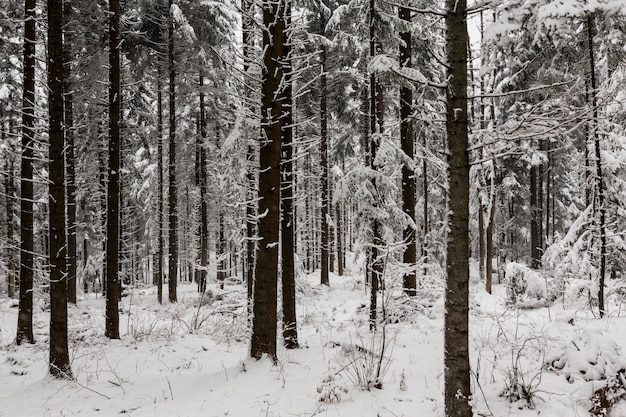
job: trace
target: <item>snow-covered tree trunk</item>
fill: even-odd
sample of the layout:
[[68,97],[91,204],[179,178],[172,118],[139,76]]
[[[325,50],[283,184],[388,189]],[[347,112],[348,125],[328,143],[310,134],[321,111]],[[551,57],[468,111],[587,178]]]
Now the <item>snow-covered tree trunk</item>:
[[16,340],[16,344],[20,345],[24,340],[34,344],[33,327],[33,296],[34,256],[34,230],[33,207],[34,194],[33,179],[33,163],[35,134],[34,130],[35,84],[36,8],[36,0],[25,0],[23,63],[22,126],[21,153],[21,165],[20,188],[21,192],[20,207],[20,264],[19,307]]
[[284,58],[285,32],[285,0],[264,0],[262,4],[263,26],[263,46],[261,116],[262,135],[259,158],[258,195],[259,199],[258,206],[259,214],[258,231],[259,247],[257,253],[254,290],[251,347],[251,357],[258,359],[265,354],[276,361],[278,260],[280,216],[280,179],[281,145],[283,121],[283,104],[281,99],[284,77],[281,63]]

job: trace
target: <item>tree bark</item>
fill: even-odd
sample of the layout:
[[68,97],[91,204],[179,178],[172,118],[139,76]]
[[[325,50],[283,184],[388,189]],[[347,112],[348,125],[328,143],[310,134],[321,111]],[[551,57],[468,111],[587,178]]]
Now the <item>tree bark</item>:
[[[320,178],[321,188],[320,192],[321,214],[321,275],[321,284],[329,286],[329,247],[330,249],[329,200],[328,153],[328,131],[327,122],[328,118],[327,101],[327,74],[326,70],[327,52],[327,47],[323,41],[320,47],[320,134],[320,167],[321,171]],[[320,37],[325,38],[325,20],[322,2],[320,0]]]
[[200,91],[200,134],[201,142],[199,146],[199,166],[200,204],[200,271],[198,285],[198,291],[202,293],[206,292],[208,261],[208,223],[207,188],[206,153],[205,144],[207,135],[206,128],[206,118],[205,97],[203,89],[204,83],[203,71],[200,71],[199,81]]
[[63,103],[63,82],[64,78],[63,57],[63,0],[48,0],[48,77],[49,99],[49,210],[50,288],[50,333],[49,356],[49,373],[56,378],[71,379],[72,375],[69,356],[67,328],[68,324],[67,301],[67,285],[65,205],[65,174],[64,135],[63,120],[64,116]]
[[298,348],[296,305],[294,246],[294,227],[295,220],[293,203],[294,195],[293,189],[294,185],[293,150],[293,108],[292,89],[291,38],[289,29],[291,25],[291,14],[292,0],[286,0],[285,18],[286,32],[284,51],[284,77],[283,114],[285,115],[282,142],[282,174],[281,197],[282,206],[281,227],[282,291],[283,325],[283,334],[284,344],[287,349],[293,349]]
[[[414,154],[414,138],[413,123],[411,119],[413,99],[412,88],[404,82],[400,88],[400,136],[401,148],[410,164],[406,163],[402,165],[402,210],[412,220],[413,224],[406,227],[403,232],[403,237],[405,246],[403,254],[403,263],[407,269],[403,277],[403,287],[406,294],[413,297],[416,293],[416,273],[415,268],[417,261],[417,248],[415,228],[416,213],[415,209],[416,203],[416,178],[413,166]],[[402,31],[400,35],[400,66],[406,68],[412,68],[411,58],[411,31]],[[410,9],[403,7],[399,7],[398,12],[399,18],[408,24],[411,20]]]
[[120,74],[120,45],[121,41],[120,32],[120,0],[110,0],[109,5],[109,129],[108,156],[108,179],[106,196],[107,200],[106,233],[106,318],[105,335],[111,339],[119,339],[119,312],[118,308],[120,293],[119,260],[120,224],[120,152],[121,145],[120,130],[121,103]]
[[466,17],[466,0],[446,0],[446,50],[448,69],[447,79],[446,126],[448,146],[449,205],[448,224],[449,228],[446,263],[447,280],[445,301],[444,338],[444,391],[446,415],[450,417],[472,417],[468,339],[469,285],[469,178],[470,168],[468,154],[467,86],[467,50],[468,40]]
[[[68,302],[76,304],[77,300],[77,251],[76,218],[76,196],[74,142],[73,109],[73,95],[71,79],[72,48],[71,43],[67,41],[70,34],[66,31],[64,34],[66,40],[63,45],[64,63],[65,68],[64,77],[64,120],[66,147],[67,175],[66,183],[67,191],[67,247],[68,255],[67,259],[68,279],[67,283],[68,295]],[[64,20],[65,27],[71,27],[72,13],[72,0],[64,0],[63,8]]]
[[164,184],[163,171],[163,104],[161,74],[161,64],[158,64],[157,85],[157,158],[158,183],[157,222],[158,227],[156,268],[157,270],[157,296],[159,304],[163,304],[163,270],[164,248],[163,228],[164,210],[164,201],[163,188]]
[[[13,220],[14,208],[14,163],[13,156],[9,155],[5,163],[6,176],[5,187],[6,214],[7,232],[7,245],[6,252],[7,258],[6,271],[7,294],[9,298],[15,298],[15,280],[14,239],[14,224]],[[2,128],[2,142],[6,144],[6,131]],[[13,149],[11,149],[12,154]]]
[[594,46],[593,38],[595,29],[594,24],[594,16],[588,13],[586,22],[590,71],[590,83],[591,89],[589,93],[592,115],[591,132],[593,136],[596,165],[596,181],[599,216],[600,242],[601,245],[600,254],[599,289],[598,296],[599,312],[601,319],[605,314],[605,306],[604,293],[606,270],[607,240],[606,231],[606,209],[604,203],[604,182],[601,155],[600,136],[598,130],[598,114],[596,93],[597,89],[596,68]]
[[259,243],[255,272],[255,285],[254,289],[251,352],[253,358],[260,359],[264,353],[276,362],[278,251],[280,219],[280,170],[283,104],[280,98],[283,79],[283,69],[280,63],[284,56],[285,32],[285,0],[274,1],[264,0],[262,4],[263,26],[263,50],[261,115],[262,139],[259,158],[260,167],[258,184],[259,208],[260,217],[258,225]]
[[168,191],[169,211],[169,236],[168,257],[169,261],[168,266],[168,285],[169,301],[173,303],[177,302],[177,292],[178,270],[178,205],[177,192],[176,161],[176,92],[175,87],[176,75],[174,57],[174,19],[172,13],[173,0],[169,0],[168,41],[168,60],[169,82],[169,161],[168,165],[169,187]]
[[35,58],[36,32],[35,28],[36,10],[36,0],[25,0],[23,67],[22,135],[21,144],[22,152],[20,186],[21,190],[20,209],[20,270],[19,307],[16,340],[16,344],[20,345],[24,340],[34,344],[33,327],[33,287],[34,265],[34,237],[33,202],[34,196],[33,179],[34,135],[35,79]]

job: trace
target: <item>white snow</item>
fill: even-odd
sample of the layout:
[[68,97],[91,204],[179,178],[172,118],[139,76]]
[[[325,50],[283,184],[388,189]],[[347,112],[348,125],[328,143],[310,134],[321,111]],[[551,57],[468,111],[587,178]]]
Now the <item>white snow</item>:
[[[257,361],[248,358],[248,334],[245,301],[246,288],[234,279],[220,292],[214,279],[206,296],[198,296],[195,284],[179,284],[179,304],[158,305],[154,288],[134,289],[120,303],[121,340],[111,341],[104,337],[104,300],[101,295],[82,296],[77,306],[69,306],[70,353],[75,382],[59,381],[47,376],[48,307],[37,292],[34,320],[36,344],[16,347],[13,342],[17,317],[16,303],[0,293],[0,414],[14,416],[60,416],[64,415],[113,416],[124,414],[135,416],[357,416],[361,417],[424,416],[443,417],[443,278],[438,274],[420,278],[417,298],[407,299],[397,287],[401,281],[397,271],[390,271],[385,303],[391,323],[386,326],[387,344],[383,362],[388,368],[380,380],[383,388],[367,391],[356,386],[351,360],[367,366],[367,357],[380,351],[380,331],[373,338],[368,329],[368,293],[363,282],[362,271],[349,254],[348,276],[339,277],[331,273],[330,287],[319,285],[319,272],[301,276],[297,282],[299,349],[289,350],[279,347],[277,367],[268,359]],[[599,321],[587,310],[569,309],[558,301],[547,307],[519,310],[506,306],[505,286],[495,283],[493,295],[487,294],[474,276],[471,289],[470,336],[474,415],[515,416],[588,416],[591,394],[624,367],[622,348],[626,339],[626,323],[617,294],[609,302],[609,317]],[[612,416],[625,415],[626,409],[620,401]],[[521,387],[529,388],[528,399]]]

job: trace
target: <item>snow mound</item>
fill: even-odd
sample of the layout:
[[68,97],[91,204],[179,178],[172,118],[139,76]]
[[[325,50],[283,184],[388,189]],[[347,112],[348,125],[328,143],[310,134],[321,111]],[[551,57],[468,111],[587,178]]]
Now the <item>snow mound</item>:
[[569,383],[573,383],[577,378],[586,381],[598,381],[613,377],[621,370],[626,369],[626,360],[622,358],[621,348],[613,339],[605,335],[601,329],[586,329],[569,341],[563,344],[546,355],[545,364],[548,370],[564,374]]

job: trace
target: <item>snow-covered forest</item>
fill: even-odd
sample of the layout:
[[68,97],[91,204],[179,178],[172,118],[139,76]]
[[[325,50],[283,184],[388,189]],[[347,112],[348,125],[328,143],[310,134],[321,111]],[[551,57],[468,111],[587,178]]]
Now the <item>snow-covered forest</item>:
[[626,5],[622,0],[447,0],[0,0],[0,415],[21,416],[309,416],[587,416],[622,417],[626,412],[626,238]]

